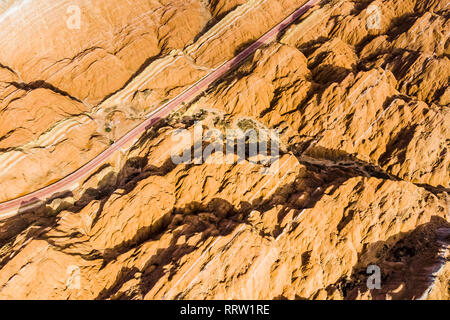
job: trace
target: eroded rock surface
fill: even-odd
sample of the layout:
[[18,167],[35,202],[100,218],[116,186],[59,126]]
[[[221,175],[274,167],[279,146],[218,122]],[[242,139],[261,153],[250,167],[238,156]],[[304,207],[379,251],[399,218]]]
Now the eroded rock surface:
[[[0,299],[449,299],[449,248],[450,243],[449,186],[450,97],[449,84],[449,6],[443,1],[406,0],[346,1],[322,1],[276,39],[170,117],[149,130],[132,145],[119,152],[78,185],[0,222]],[[19,1],[0,8],[3,45],[0,55],[0,201],[11,199],[58,180],[87,162],[143,120],[147,113],[178,94],[270,29],[305,1],[221,0],[166,1],[103,2],[89,7],[85,1]],[[179,132],[195,132],[198,121],[202,131],[261,128],[279,130],[280,157],[267,164],[232,152],[224,162],[219,151],[200,162],[176,164],[170,156],[194,149],[194,141],[180,143]],[[75,32],[67,28],[67,7],[74,4],[81,7],[81,28]],[[382,274],[380,290],[367,287],[368,266],[378,266]],[[15,20],[14,5],[24,5],[28,26]],[[206,140],[200,148],[205,151],[214,141]],[[43,37],[30,37],[31,29]],[[45,21],[34,19],[39,13]]]

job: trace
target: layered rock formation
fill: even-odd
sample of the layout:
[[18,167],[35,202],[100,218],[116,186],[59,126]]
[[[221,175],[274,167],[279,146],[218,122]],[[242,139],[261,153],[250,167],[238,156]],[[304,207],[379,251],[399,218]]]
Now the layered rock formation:
[[[285,32],[176,113],[149,130],[137,142],[118,153],[77,186],[0,222],[0,298],[61,299],[449,299],[449,140],[449,6],[443,1],[406,0],[346,1],[322,1]],[[4,45],[0,55],[0,166],[0,200],[11,199],[60,179],[88,161],[143,120],[149,112],[176,95],[235,54],[305,2],[290,0],[145,1],[92,3],[81,1],[20,1],[7,8],[1,21]],[[279,130],[280,157],[269,165],[233,153],[228,161],[208,161],[175,164],[171,156],[191,149],[195,141],[179,144],[178,132],[195,132],[195,121],[201,121],[203,131],[260,128]],[[80,29],[67,29],[67,8],[74,4],[82,10]],[[381,289],[368,288],[368,266],[378,266],[381,272]],[[29,26],[22,25],[13,11],[14,5],[23,7]],[[43,36],[30,37],[31,30]],[[214,141],[204,141],[203,150]]]

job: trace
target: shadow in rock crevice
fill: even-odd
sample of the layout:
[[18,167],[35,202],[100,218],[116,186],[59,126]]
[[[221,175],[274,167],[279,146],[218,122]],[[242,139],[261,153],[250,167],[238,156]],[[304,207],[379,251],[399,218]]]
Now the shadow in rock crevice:
[[[339,290],[344,299],[351,300],[363,297],[369,297],[376,300],[392,299],[407,300],[425,298],[432,288],[437,273],[447,261],[444,255],[445,250],[450,246],[450,223],[439,216],[432,216],[429,222],[418,226],[410,232],[402,232],[390,237],[386,240],[365,245],[363,249],[358,255],[358,260],[349,278],[345,277],[326,289],[331,295],[335,290]],[[381,289],[369,289],[367,284],[368,278],[372,273],[368,274],[366,269],[370,265],[379,266],[381,273]]]
[[[310,168],[315,167],[324,168],[344,168],[350,174],[395,181],[405,181],[413,184],[420,188],[422,188],[435,195],[450,193],[450,189],[441,185],[435,186],[422,183],[417,183],[406,180],[389,172],[389,168],[386,169],[377,164],[359,159],[357,155],[348,153],[342,150],[336,149],[332,149],[314,145],[315,140],[311,138],[290,148],[290,151],[293,152],[301,163]],[[404,155],[403,151],[397,153],[399,146],[406,145],[410,139],[411,134],[413,133],[414,127],[410,127],[400,132],[388,145],[387,151],[381,156],[379,161],[382,166],[389,161],[390,157],[396,156],[401,160]]]
[[[295,183],[285,184],[279,187],[269,199],[259,198],[250,203],[242,202],[235,206],[223,199],[217,198],[206,204],[195,202],[190,203],[182,208],[174,208],[173,212],[168,221],[168,226],[160,229],[159,233],[144,239],[132,248],[138,248],[140,244],[150,240],[157,241],[164,233],[177,232],[168,246],[159,249],[154,255],[149,258],[142,269],[136,270],[123,269],[112,286],[106,288],[99,294],[98,299],[112,298],[117,299],[132,299],[136,294],[136,288],[130,291],[120,291],[123,283],[139,275],[139,286],[138,295],[142,297],[152,290],[161,278],[167,275],[169,279],[175,275],[179,269],[179,264],[183,257],[197,249],[199,245],[191,246],[187,244],[189,238],[200,232],[201,244],[219,235],[225,236],[232,233],[239,226],[243,224],[250,224],[248,217],[251,210],[257,210],[265,212],[276,206],[282,206],[277,217],[278,222],[282,221],[285,216],[290,210],[295,210],[294,219],[303,209],[313,207],[322,197],[327,189],[332,185],[331,194],[343,183],[350,178],[362,175],[361,172],[350,170],[344,167],[340,168],[330,168],[310,165],[309,177],[303,173],[297,178],[307,181],[308,188],[309,198],[300,204],[297,201],[298,196],[302,191],[297,188]],[[275,226],[270,234],[259,234],[262,236],[275,238],[284,230],[280,227]],[[179,239],[186,236],[186,241],[180,244]],[[124,250],[131,250],[130,246]],[[182,225],[181,231],[177,228]],[[177,297],[182,293],[178,292]]]
[[37,80],[29,83],[27,83],[11,82],[10,84],[16,88],[19,89],[26,91],[30,91],[40,89],[46,89],[51,91],[55,93],[68,98],[73,101],[83,104],[85,103],[80,99],[63,90],[58,88],[51,84],[43,80]]
[[[93,187],[87,188],[79,198],[74,202],[70,202],[68,199],[75,197],[72,191],[58,192],[44,201],[40,201],[31,207],[26,205],[19,209],[18,214],[9,218],[0,221],[0,247],[14,243],[16,238],[26,231],[23,241],[24,243],[32,238],[45,240],[55,247],[61,250],[68,249],[61,246],[55,241],[45,235],[46,232],[56,227],[61,220],[60,212],[64,211],[73,214],[77,214],[87,205],[93,201],[99,201],[99,209],[92,220],[94,226],[107,202],[114,193],[119,192],[125,194],[134,189],[139,181],[153,175],[164,175],[173,168],[173,163],[168,159],[159,167],[148,165],[146,157],[135,157],[127,160],[126,162],[118,173],[110,172],[103,177],[97,184],[97,187]],[[93,252],[87,256],[82,255],[85,259],[90,260],[98,257],[101,254]],[[0,255],[0,267],[4,265],[10,260],[8,257]],[[94,172],[86,181],[108,167],[108,165],[104,165]]]
[[[189,246],[185,243],[179,244],[180,237],[184,236],[188,239],[192,234],[200,233],[202,241],[207,241],[212,237],[230,234],[237,227],[243,224],[249,224],[247,218],[251,210],[267,211],[276,206],[282,205],[277,218],[280,223],[287,213],[294,208],[297,215],[302,209],[314,207],[324,194],[325,190],[332,186],[331,191],[327,191],[331,194],[343,183],[350,178],[360,176],[375,176],[379,178],[397,180],[371,165],[358,160],[358,167],[346,167],[348,161],[331,167],[318,164],[306,163],[310,176],[306,178],[303,173],[299,179],[308,180],[309,192],[308,200],[299,205],[296,198],[301,190],[296,189],[296,183],[285,184],[281,186],[274,192],[275,196],[265,199],[261,197],[250,203],[244,202],[235,207],[224,199],[215,199],[206,205],[196,202],[190,203],[183,208],[174,208],[173,212],[166,217],[166,223],[155,233],[142,232],[147,235],[135,243],[110,250],[116,254],[138,247],[145,242],[152,240],[157,241],[163,233],[172,232],[181,224],[182,228],[167,247],[161,248],[146,262],[145,267],[140,270],[122,270],[113,285],[105,289],[99,294],[98,299],[113,298],[131,299],[137,292],[120,292],[122,284],[140,273],[139,295],[145,296],[164,275],[169,271],[169,279],[177,272],[179,261],[198,247]],[[261,236],[275,237],[282,232],[282,228],[275,228],[272,233]],[[345,160],[353,157],[340,150],[340,157]],[[335,153],[338,151],[324,149],[321,153]],[[207,221],[198,219],[202,214],[208,217]],[[218,207],[222,207],[222,216],[218,215]],[[112,261],[115,257],[113,256],[107,261]]]
[[[132,299],[136,292],[132,292],[133,296],[130,296],[130,292],[120,292],[121,286],[127,281],[136,277],[136,274],[140,274],[140,280],[138,293],[141,297],[151,290],[154,286],[163,276],[167,275],[168,279],[171,279],[178,269],[178,264],[182,258],[197,249],[203,244],[208,242],[213,237],[228,235],[234,231],[236,227],[246,222],[245,215],[228,202],[219,198],[215,198],[205,205],[197,202],[192,202],[181,208],[174,208],[172,213],[167,215],[167,225],[158,229],[157,232],[147,235],[131,247],[125,247],[124,250],[114,249],[116,254],[139,248],[143,244],[149,241],[159,241],[164,234],[173,233],[173,237],[168,245],[158,249],[153,255],[147,259],[142,269],[132,268],[122,268],[114,284],[105,289],[98,295],[97,299],[104,299],[108,298],[121,299]],[[188,244],[191,237],[197,237],[200,233],[200,238],[197,244],[193,245]],[[221,211],[222,217],[216,214],[217,208]],[[187,240],[180,243],[180,238],[184,238]],[[111,257],[108,261],[113,261],[116,257]],[[105,266],[109,263],[105,261]]]
[[[133,238],[114,247],[108,248],[103,252],[92,253],[83,255],[58,244],[58,239],[45,235],[46,231],[58,224],[60,217],[47,217],[38,224],[35,231],[26,235],[30,239],[41,239],[46,241],[58,250],[72,255],[77,254],[86,260],[101,259],[105,268],[123,253],[140,249],[142,245],[149,241],[158,241],[166,233],[174,233],[173,239],[165,247],[160,248],[145,261],[143,268],[125,266],[119,271],[113,284],[104,289],[98,294],[97,299],[118,298],[128,299],[145,296],[164,277],[172,278],[177,272],[184,258],[203,244],[210,241],[220,235],[225,236],[230,234],[243,224],[252,225],[247,219],[251,210],[258,210],[264,213],[276,206],[280,208],[276,221],[281,222],[289,211],[294,210],[294,219],[305,208],[312,208],[322,197],[327,189],[330,195],[349,178],[368,175],[364,172],[341,164],[333,167],[299,161],[306,164],[307,170],[301,173],[294,182],[281,184],[269,198],[260,197],[251,202],[242,201],[237,204],[231,204],[226,199],[214,198],[208,203],[191,202],[180,208],[176,207],[150,225],[137,230]],[[107,175],[99,183],[100,189],[88,189],[83,195],[68,211],[76,214],[91,201],[100,201],[101,205],[97,215],[101,214],[104,205],[115,192],[128,193],[135,189],[139,182],[153,175],[165,176],[176,167],[170,157],[159,167],[149,165],[146,154],[145,156],[128,159],[117,175],[111,176]],[[136,279],[140,284],[129,291],[122,292],[122,285],[132,279]],[[280,226],[274,226],[272,231],[260,236],[276,238],[283,230]],[[195,245],[189,243],[189,239],[194,236],[201,238]],[[306,194],[307,198],[300,202],[298,200],[300,194]],[[331,150],[322,150],[322,152],[335,152]],[[298,180],[303,182],[299,188]]]

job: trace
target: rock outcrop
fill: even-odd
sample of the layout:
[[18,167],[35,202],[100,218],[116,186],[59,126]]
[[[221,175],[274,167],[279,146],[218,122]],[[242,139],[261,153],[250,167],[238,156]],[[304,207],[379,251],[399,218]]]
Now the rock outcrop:
[[[449,299],[450,198],[449,21],[450,8],[442,1],[408,0],[321,1],[279,36],[171,116],[151,128],[130,146],[117,152],[89,177],[62,193],[0,221],[0,299]],[[0,58],[0,202],[14,198],[55,182],[86,163],[143,120],[146,114],[177,95],[259,37],[306,1],[224,0],[103,2],[87,5],[85,1],[17,1],[0,8],[3,43]],[[237,150],[222,157],[222,146],[210,155],[187,163],[175,163],[172,156],[210,150],[219,139],[210,137],[198,145],[195,131],[221,133],[234,130],[276,130],[280,156],[273,162],[240,155]],[[370,265],[381,271],[381,288],[368,287]],[[81,9],[80,29],[69,29],[65,18],[74,14]],[[20,6],[26,24],[16,18],[15,6]],[[195,139],[180,140],[182,132]],[[251,149],[253,141],[247,140],[244,149]]]

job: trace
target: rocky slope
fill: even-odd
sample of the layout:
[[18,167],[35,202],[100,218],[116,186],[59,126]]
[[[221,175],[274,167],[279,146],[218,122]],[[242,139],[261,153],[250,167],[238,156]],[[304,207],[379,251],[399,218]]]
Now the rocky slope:
[[[23,208],[19,214],[0,221],[0,298],[55,299],[449,299],[449,248],[450,241],[449,188],[450,95],[449,86],[449,6],[445,1],[405,0],[348,1],[333,0],[321,2],[281,35],[172,116],[147,131],[139,140],[112,158],[84,181],[34,208]],[[13,198],[58,180],[88,161],[145,118],[145,114],[180,92],[248,45],[306,1],[285,0],[137,1],[93,3],[81,1],[19,1],[5,6],[0,22],[4,49],[0,53],[0,201]],[[234,153],[221,162],[219,150],[200,162],[175,164],[170,155],[192,151],[195,141],[180,142],[176,134],[196,131],[195,121],[201,121],[203,133],[211,129],[224,133],[228,129],[277,129],[281,154],[277,161],[266,163]],[[67,28],[67,7],[76,4],[81,10],[80,30]],[[369,289],[367,267],[375,264],[381,271],[381,289]],[[15,5],[24,9],[27,27],[16,18]],[[203,151],[214,145],[215,139],[203,141]]]

